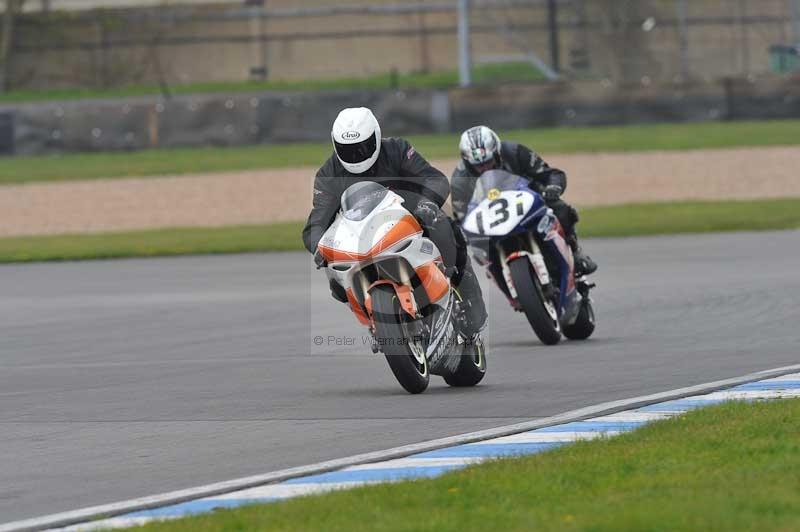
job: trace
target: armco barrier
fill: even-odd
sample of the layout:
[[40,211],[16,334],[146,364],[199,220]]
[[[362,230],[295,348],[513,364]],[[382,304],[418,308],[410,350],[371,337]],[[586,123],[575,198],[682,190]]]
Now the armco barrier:
[[518,84],[474,89],[393,91],[384,90],[248,93],[86,100],[21,104],[0,106],[0,154],[37,154],[59,152],[137,150],[146,148],[219,145],[224,146],[327,140],[330,125],[340,109],[350,106],[370,106],[381,120],[386,134],[397,135],[459,131],[482,122],[499,129],[565,126],[750,119],[800,118],[800,78],[772,78],[759,80],[731,79],[716,83],[660,86],[644,84],[622,88],[599,81]]

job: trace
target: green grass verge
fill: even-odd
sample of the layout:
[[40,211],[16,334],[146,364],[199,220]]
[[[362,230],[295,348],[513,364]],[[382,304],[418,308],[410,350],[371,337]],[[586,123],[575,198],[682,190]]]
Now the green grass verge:
[[[0,184],[141,176],[168,175],[305,166],[319,166],[332,153],[329,143],[309,143],[304,144],[265,145],[223,148],[160,149],[135,152],[89,153],[26,157],[0,158]],[[565,153],[608,151],[679,150],[755,146],[800,145],[800,120],[780,121],[645,125],[616,127],[587,127],[502,131],[502,137],[528,145],[542,154]],[[411,140],[427,158],[457,158],[458,134],[411,136]],[[448,174],[452,168],[442,168]],[[385,125],[388,133],[391,125]]]
[[[358,78],[339,78],[293,81],[279,81],[202,82],[169,86],[169,92],[175,95],[277,91],[355,90],[362,89],[416,89],[427,88],[444,89],[459,86],[459,73],[453,69],[428,73],[398,73],[396,76],[389,72]],[[20,90],[0,94],[0,103],[12,103],[84,99],[95,98],[108,99],[162,94],[161,88],[156,85],[134,85],[107,89],[60,89],[46,91]],[[502,63],[475,65],[471,71],[474,84],[493,83],[515,81],[537,81],[545,79],[540,71],[527,62]]]
[[289,251],[303,249],[300,239],[301,223],[283,223],[278,224],[216,228],[176,228],[90,235],[67,235],[0,238],[0,263],[120,258],[127,257],[144,257],[198,254],[216,254],[264,251]]
[[800,198],[742,201],[684,202],[639,204],[588,208],[580,211],[579,235],[583,237],[617,237],[716,232],[777,230],[800,228]]
[[379,531],[552,531],[573,530],[600,531],[693,531],[702,530],[737,531],[762,530],[786,531],[800,528],[800,400],[789,399],[765,403],[733,402],[691,412],[683,417],[657,422],[618,437],[577,443],[529,457],[495,461],[432,479],[380,485],[258,506],[253,505],[170,522],[153,524],[136,529],[153,532],[274,530]]
[[[300,250],[304,248],[299,238],[303,223],[283,223],[266,225],[213,228],[183,228],[89,235],[68,235],[0,238],[0,262],[24,262],[62,260],[78,260],[110,258]],[[685,202],[654,204],[641,204],[589,208],[581,210],[580,234],[584,237],[606,237],[753,230],[776,230],[800,228],[800,199],[787,199],[732,202]]]

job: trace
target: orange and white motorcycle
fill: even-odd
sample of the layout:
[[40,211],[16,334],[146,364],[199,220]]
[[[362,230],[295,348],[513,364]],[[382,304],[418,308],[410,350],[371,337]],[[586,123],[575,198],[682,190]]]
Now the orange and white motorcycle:
[[434,243],[423,235],[423,230],[414,216],[402,206],[404,198],[375,182],[359,182],[349,187],[341,197],[341,210],[318,244],[319,251],[327,262],[326,272],[333,290],[341,291],[359,322],[368,327],[374,337],[373,352],[383,352],[393,373],[405,390],[412,394],[421,393],[428,387],[430,374],[441,375],[450,386],[473,386],[482,380],[486,370],[486,357],[482,339],[469,339],[459,331],[464,316],[460,296],[445,274],[441,256]]

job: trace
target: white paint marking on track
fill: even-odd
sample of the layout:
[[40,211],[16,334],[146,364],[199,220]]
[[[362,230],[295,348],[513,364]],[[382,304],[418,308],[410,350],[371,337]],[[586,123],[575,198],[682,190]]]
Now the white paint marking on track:
[[480,457],[454,457],[452,458],[408,458],[391,460],[375,463],[358,465],[345,468],[341,471],[375,470],[378,469],[395,469],[407,467],[449,467],[460,466],[462,467],[479,463],[487,459]]
[[621,422],[625,423],[630,422],[637,422],[644,423],[673,417],[678,414],[667,412],[649,412],[628,411],[594,418],[590,419],[593,421],[606,422]]
[[134,517],[130,518],[122,517],[117,517],[95,522],[75,525],[66,528],[58,529],[61,532],[86,532],[98,530],[114,529],[127,528],[144,525],[153,521],[153,518],[143,517]]
[[783,390],[747,390],[735,391],[737,390],[715,392],[702,396],[698,396],[686,398],[686,400],[719,401],[742,400],[761,400],[785,398],[791,398],[800,397],[800,389],[787,389]]
[[280,499],[289,498],[358,487],[371,484],[368,482],[342,482],[338,483],[314,484],[283,484],[269,485],[231,493],[212,497],[216,500],[257,499],[269,499],[273,498]]
[[470,445],[478,446],[483,445],[504,444],[545,443],[569,443],[581,440],[590,440],[605,436],[617,435],[619,431],[610,431],[602,432],[598,431],[590,432],[584,432],[566,431],[564,432],[553,432],[543,433],[531,432],[507,436],[494,439],[477,442]]
[[785,375],[760,381],[758,382],[769,383],[775,382],[792,381],[796,382],[800,380],[800,374],[789,374]]

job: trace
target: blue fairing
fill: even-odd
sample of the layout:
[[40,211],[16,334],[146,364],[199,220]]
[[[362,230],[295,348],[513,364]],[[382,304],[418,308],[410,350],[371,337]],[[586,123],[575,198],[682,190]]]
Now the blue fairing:
[[543,222],[548,227],[543,227],[544,231],[539,231],[539,224],[547,215],[552,217],[555,224],[555,218],[540,194],[530,188],[528,180],[501,170],[494,170],[485,173],[477,179],[474,193],[467,209],[467,215],[489,196],[489,191],[524,191],[533,195],[534,203],[524,218],[520,220],[516,227],[504,235],[488,237],[481,235],[466,233],[471,244],[489,251],[495,242],[519,233],[533,232],[537,237],[543,252],[557,260],[559,266],[561,295],[560,302],[562,312],[570,302],[569,298],[573,296],[568,292],[570,269],[566,259],[553,241],[544,239],[552,228],[549,223]]
[[556,258],[559,264],[560,280],[560,299],[559,304],[561,309],[567,308],[568,301],[571,296],[567,290],[570,272],[569,265],[566,260],[552,240],[544,241],[544,243],[550,256]]

